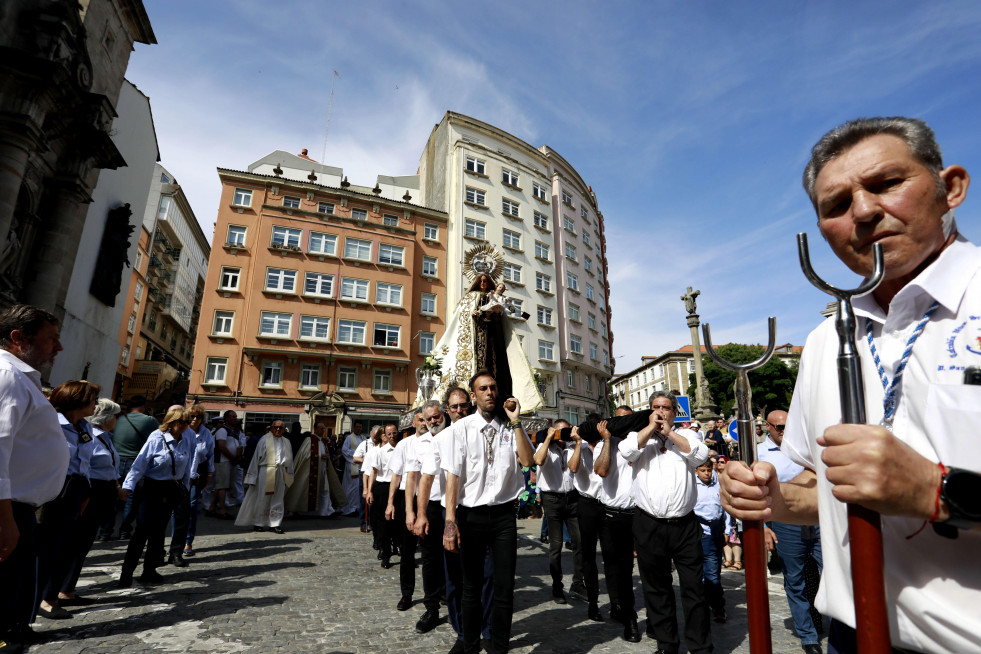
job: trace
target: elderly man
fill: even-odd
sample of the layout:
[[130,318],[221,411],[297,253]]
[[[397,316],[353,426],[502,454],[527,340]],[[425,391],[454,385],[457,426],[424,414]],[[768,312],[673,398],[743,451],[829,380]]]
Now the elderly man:
[[410,608],[415,587],[415,555],[418,539],[412,530],[415,520],[415,488],[407,489],[406,461],[413,457],[410,453],[419,437],[428,431],[421,408],[413,413],[412,425],[414,429],[413,435],[401,439],[392,454],[389,463],[391,478],[385,519],[392,522],[391,528],[400,549],[400,582],[401,596],[396,608],[401,612]]
[[285,512],[285,496],[287,487],[291,486],[293,481],[293,463],[292,450],[289,440],[285,438],[285,425],[282,420],[275,420],[269,430],[259,441],[245,477],[247,493],[235,522],[237,526],[253,525],[253,531],[262,532],[268,529],[277,534],[284,534],[285,530],[281,525]]
[[965,383],[965,368],[981,365],[978,318],[981,314],[981,250],[958,234],[952,211],[965,200],[969,174],[957,164],[945,167],[931,128],[918,119],[874,118],[851,121],[828,132],[815,146],[804,174],[804,185],[817,212],[818,227],[836,255],[856,274],[870,275],[873,265],[872,244],[881,243],[885,259],[885,279],[872,294],[854,300],[869,425],[842,424],[836,362],[839,345],[832,319],[821,324],[806,341],[781,448],[786,455],[805,469],[791,481],[782,483],[772,462],[758,461],[752,470],[730,462],[722,477],[724,502],[735,517],[820,525],[824,570],[816,608],[832,618],[828,652],[855,651],[855,611],[850,567],[846,502],[859,504],[882,514],[885,586],[892,645],[909,652],[981,652],[981,631],[975,628],[981,596],[981,568],[974,561],[981,548],[981,479],[975,459],[975,439],[962,426],[981,420],[981,387]]
[[362,433],[363,425],[359,420],[353,423],[352,431],[345,436],[342,445],[341,454],[345,462],[342,479],[343,489],[347,497],[347,503],[343,508],[345,517],[352,517],[359,514],[361,524],[364,525],[364,512],[361,501],[360,461],[356,462],[353,456],[365,438]]
[[41,369],[50,366],[61,348],[59,321],[55,316],[37,307],[17,305],[0,312],[0,415],[4,416],[0,424],[0,589],[0,640],[13,650],[30,642],[33,635],[29,625],[33,620],[37,602],[37,551],[35,513],[40,506],[58,495],[64,484],[69,461],[69,450],[55,410],[41,392]]
[[703,553],[701,543],[702,531],[694,513],[697,497],[695,469],[708,458],[708,449],[690,430],[673,428],[679,407],[677,397],[665,391],[655,391],[650,398],[651,413],[648,425],[638,432],[630,432],[618,446],[620,455],[633,465],[634,481],[632,493],[636,506],[633,525],[638,564],[647,610],[647,630],[656,639],[659,653],[677,654],[680,646],[671,571],[672,561],[678,574],[685,617],[685,635],[689,653],[695,654],[712,652],[712,643],[708,606],[702,581]]

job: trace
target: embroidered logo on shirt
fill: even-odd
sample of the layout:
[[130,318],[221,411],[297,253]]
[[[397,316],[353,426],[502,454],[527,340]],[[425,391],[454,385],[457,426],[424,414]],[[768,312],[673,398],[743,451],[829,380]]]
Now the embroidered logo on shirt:
[[953,361],[948,365],[941,364],[937,366],[937,371],[963,371],[966,366],[972,364],[981,354],[981,315],[972,315],[951,330],[950,334],[945,340],[945,351],[951,361],[961,356],[967,357],[968,361]]

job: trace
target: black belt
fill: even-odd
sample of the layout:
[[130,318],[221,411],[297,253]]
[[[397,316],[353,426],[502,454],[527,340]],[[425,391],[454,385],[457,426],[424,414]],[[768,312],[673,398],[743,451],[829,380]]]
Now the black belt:
[[560,491],[551,491],[541,490],[540,493],[548,495],[562,496],[566,496],[575,491],[558,492]]
[[578,495],[579,495],[579,499],[589,502],[597,504],[602,504],[599,500],[590,496],[586,495],[581,492],[577,491]]
[[633,507],[625,509],[616,508],[604,504],[603,507],[606,512],[616,515],[626,515],[630,516],[634,515],[635,511]]
[[682,516],[670,518],[662,518],[654,516],[651,514],[638,507],[635,507],[637,511],[657,522],[665,524],[677,524],[689,521],[694,514],[691,512]]

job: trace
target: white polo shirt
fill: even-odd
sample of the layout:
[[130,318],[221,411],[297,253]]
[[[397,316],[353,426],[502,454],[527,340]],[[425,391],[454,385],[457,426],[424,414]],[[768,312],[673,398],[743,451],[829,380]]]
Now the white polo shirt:
[[374,454],[371,463],[373,469],[377,471],[375,479],[379,482],[390,482],[392,477],[392,472],[389,466],[389,463],[395,449],[389,442],[379,447],[374,448],[369,452]]
[[[412,457],[406,460],[406,471],[432,475],[435,478],[430,491],[429,502],[439,502],[443,495],[442,488],[441,471],[435,461],[438,455],[436,451],[436,438],[431,433],[427,432],[418,437],[410,453]],[[442,432],[449,431],[446,427]]]
[[[610,466],[607,476],[601,480],[599,499],[606,506],[619,509],[626,509],[633,508],[635,504],[632,496],[633,476],[633,469],[631,463],[620,454],[618,446],[622,439],[611,437],[610,444],[612,448]],[[606,442],[602,440],[597,443],[593,453],[593,460],[598,459],[602,452]]]
[[[453,432],[448,455],[441,460],[442,470],[460,477],[459,496],[459,505],[469,507],[498,505],[511,502],[519,496],[524,487],[524,478],[517,457],[517,438],[528,438],[523,430],[519,436],[495,417],[489,424],[478,412],[459,420],[450,428]],[[489,448],[484,431],[486,427],[490,440]]]
[[[581,445],[580,458],[580,464],[576,473],[572,475],[574,488],[581,494],[599,501],[603,478],[594,472],[594,465],[596,453],[584,440]],[[575,449],[569,448],[567,458],[571,460]]]
[[632,464],[633,476],[632,494],[636,507],[657,518],[679,518],[692,511],[697,500],[695,469],[708,458],[708,447],[698,440],[692,431],[687,429],[675,429],[676,433],[688,441],[690,448],[689,453],[682,453],[669,439],[664,442],[665,452],[661,453],[662,439],[656,435],[652,436],[643,449],[639,449],[638,432],[631,432],[618,445],[619,454]]
[[[981,250],[960,236],[928,268],[905,286],[891,301],[888,318],[871,295],[854,300],[868,423],[880,424],[884,392],[865,337],[865,319],[871,317],[876,348],[890,380],[909,337],[933,300],[941,304],[915,343],[902,380],[893,430],[895,435],[929,460],[977,471],[977,426],[981,421],[981,386],[963,385],[963,368],[981,364]],[[981,630],[977,629],[981,608],[981,533],[961,531],[957,540],[940,537],[928,527],[912,539],[905,538],[921,527],[922,519],[882,516],[886,589],[893,646],[931,653],[981,652]],[[811,333],[805,344],[781,450],[799,464],[816,472],[824,574],[815,605],[820,612],[855,627],[849,552],[846,506],[834,498],[816,440],[827,428],[841,422],[836,360],[839,344],[832,317]]]
[[571,448],[567,448],[553,441],[548,445],[545,461],[538,468],[536,488],[542,492],[555,492],[566,493],[573,490],[573,483],[572,474],[568,467],[568,462],[571,452]]
[[407,459],[417,437],[414,435],[404,437],[396,444],[395,449],[390,458],[388,464],[390,475],[400,475],[399,491],[404,491],[406,483],[405,466]]

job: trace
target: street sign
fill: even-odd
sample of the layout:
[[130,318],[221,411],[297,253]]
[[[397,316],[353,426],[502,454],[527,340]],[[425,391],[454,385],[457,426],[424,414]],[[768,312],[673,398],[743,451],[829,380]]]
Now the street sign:
[[732,438],[738,442],[738,428],[737,430],[738,422],[735,418],[729,424],[728,430],[729,434]]
[[691,415],[690,400],[688,396],[676,396],[679,404],[679,410],[674,422],[677,423],[689,422],[692,420]]

